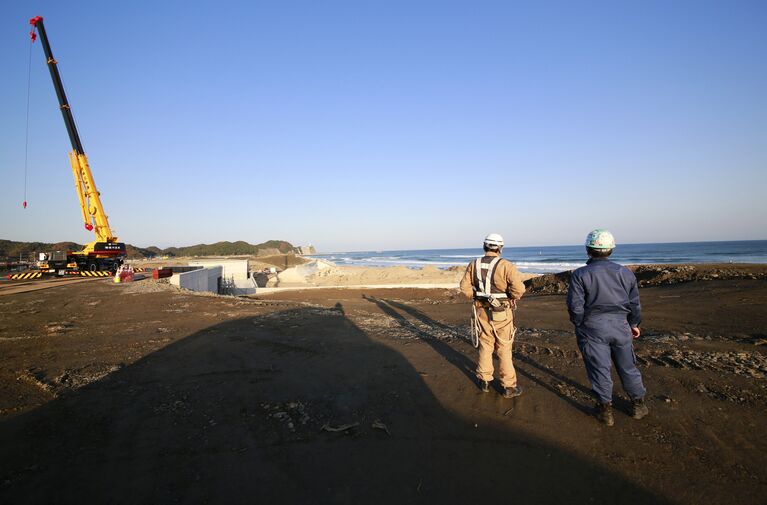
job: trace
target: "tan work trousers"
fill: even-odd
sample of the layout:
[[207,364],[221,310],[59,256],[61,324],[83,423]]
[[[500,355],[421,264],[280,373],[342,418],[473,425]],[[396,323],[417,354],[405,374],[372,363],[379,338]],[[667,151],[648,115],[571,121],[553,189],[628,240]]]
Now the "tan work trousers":
[[474,301],[477,305],[477,316],[481,330],[479,338],[479,352],[476,376],[481,380],[489,382],[493,380],[494,369],[493,362],[493,351],[498,356],[499,364],[499,377],[502,387],[507,388],[517,387],[517,378],[512,359],[512,347],[515,331],[513,321],[513,314],[510,308],[506,308],[506,320],[491,322],[489,309],[485,307],[481,303]]

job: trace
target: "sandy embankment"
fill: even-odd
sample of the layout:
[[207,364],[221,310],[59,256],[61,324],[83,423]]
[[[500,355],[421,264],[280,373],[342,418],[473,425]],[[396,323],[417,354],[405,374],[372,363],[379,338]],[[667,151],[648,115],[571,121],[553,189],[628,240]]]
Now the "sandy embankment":
[[[259,290],[260,293],[268,292],[275,288],[280,290],[285,289],[301,289],[321,287],[391,287],[444,288],[457,288],[464,271],[464,267],[454,267],[444,270],[430,265],[420,269],[413,269],[402,266],[380,267],[340,266],[324,260],[313,260],[308,263],[287,269],[270,280],[266,288]],[[522,274],[525,281],[536,274]]]

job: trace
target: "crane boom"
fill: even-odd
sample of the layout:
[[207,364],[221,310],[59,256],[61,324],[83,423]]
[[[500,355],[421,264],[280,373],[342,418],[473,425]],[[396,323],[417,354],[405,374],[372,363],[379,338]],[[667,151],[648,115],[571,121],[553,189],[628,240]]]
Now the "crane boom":
[[47,62],[60,107],[73,150],[80,154],[84,154],[84,151],[66,95],[58,69],[57,62],[53,56],[47,35],[45,29],[42,17],[38,16],[29,20],[30,24],[37,29]]
[[36,38],[35,29],[40,37],[48,66],[72,148],[69,156],[74,178],[76,192],[78,197],[85,228],[95,233],[96,240],[86,245],[82,251],[71,253],[78,264],[90,270],[117,269],[125,254],[125,245],[119,242],[111,229],[84,150],[62,82],[57,65],[50,46],[42,17],[38,16],[29,20],[33,27],[30,33],[33,43]]

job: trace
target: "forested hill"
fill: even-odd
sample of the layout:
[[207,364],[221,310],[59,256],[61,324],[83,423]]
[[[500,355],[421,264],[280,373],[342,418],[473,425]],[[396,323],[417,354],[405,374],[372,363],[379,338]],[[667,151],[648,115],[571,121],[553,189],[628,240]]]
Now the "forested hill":
[[287,253],[294,252],[295,247],[287,241],[271,240],[255,245],[242,241],[231,242],[225,241],[219,242],[212,244],[204,244],[182,247],[172,247],[164,249],[158,252],[157,255],[180,256],[220,256],[243,255],[257,255]]
[[[203,244],[181,247],[171,247],[163,249],[154,246],[142,248],[126,244],[128,258],[149,258],[157,256],[203,256],[262,255],[294,252],[296,248],[289,242],[278,240],[270,240],[259,244],[250,244],[244,241],[229,242],[225,241],[209,244]],[[74,251],[82,249],[83,245],[72,242],[49,243],[37,242],[19,242],[0,239],[0,258],[18,258],[20,254],[26,257],[29,253],[62,250]]]

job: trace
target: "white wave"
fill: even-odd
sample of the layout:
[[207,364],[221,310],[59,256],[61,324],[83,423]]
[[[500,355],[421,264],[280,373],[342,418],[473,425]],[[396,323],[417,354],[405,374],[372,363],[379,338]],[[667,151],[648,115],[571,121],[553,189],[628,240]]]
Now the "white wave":
[[[422,268],[426,266],[432,266],[440,268],[447,268],[457,266],[465,266],[468,262],[463,260],[476,258],[476,255],[444,255],[434,256],[435,260],[417,259],[398,256],[382,256],[352,257],[339,255],[328,259],[340,265],[376,267],[386,267],[403,266],[413,268]],[[584,265],[586,263],[569,262],[565,261],[552,263],[533,261],[517,261],[511,260],[521,272],[542,274],[553,273],[576,269]]]
[[538,262],[512,261],[516,266],[521,267],[546,267],[547,269],[556,268],[565,269],[565,270],[569,269],[578,268],[586,264],[585,262],[581,263],[565,262],[553,262],[555,263]]
[[363,258],[347,262],[351,265],[364,266],[426,266],[431,265],[439,267],[447,267],[466,264],[462,262],[434,261],[420,260],[396,259]]
[[406,260],[381,260],[376,262],[380,263],[384,263],[394,265],[423,265],[446,266],[463,265],[463,263],[440,261],[413,260]]
[[558,263],[544,263],[525,262],[525,263],[516,265],[519,271],[527,273],[538,273],[542,274],[547,273],[557,273],[578,268],[586,264]]

